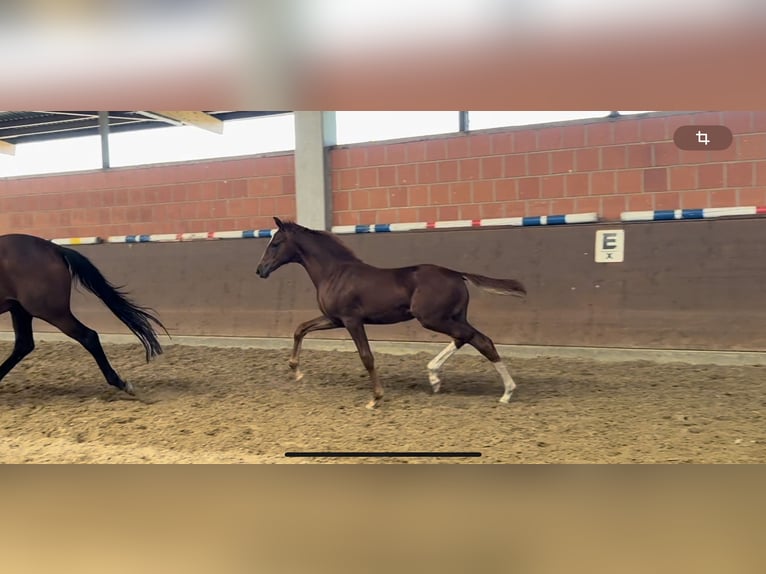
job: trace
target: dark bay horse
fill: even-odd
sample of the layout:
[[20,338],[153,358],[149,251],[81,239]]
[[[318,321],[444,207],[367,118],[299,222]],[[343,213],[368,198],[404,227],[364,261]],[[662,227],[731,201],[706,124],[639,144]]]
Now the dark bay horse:
[[468,291],[466,281],[493,293],[523,297],[527,293],[521,282],[511,279],[496,279],[428,264],[388,269],[377,268],[362,261],[334,235],[274,218],[277,228],[257,267],[257,274],[264,279],[284,264],[297,263],[304,267],[316,288],[318,302],[322,315],[299,325],[294,334],[294,343],[290,364],[299,381],[303,376],[299,368],[299,357],[302,341],[309,332],[345,327],[350,333],[362,361],[369,374],[373,388],[373,398],[366,407],[373,408],[380,402],[383,392],[365,330],[365,324],[391,324],[417,319],[425,328],[450,336],[453,340],[427,366],[430,382],[434,393],[440,390],[439,369],[450,356],[465,344],[470,344],[492,363],[502,378],[505,390],[499,402],[508,403],[516,386],[490,338],[467,322]]
[[77,341],[94,357],[107,383],[131,395],[135,394],[133,386],[119,377],[106,358],[97,333],[84,325],[72,314],[70,307],[71,288],[73,281],[77,281],[94,294],[136,335],[145,348],[147,361],[163,352],[151,322],[155,323],[167,333],[160,320],[147,309],[134,304],[126,295],[104,278],[100,271],[81,253],[35,236],[19,234],[0,235],[0,314],[10,311],[15,335],[15,343],[12,353],[0,366],[0,381],[35,348],[32,326],[33,317],[42,319]]

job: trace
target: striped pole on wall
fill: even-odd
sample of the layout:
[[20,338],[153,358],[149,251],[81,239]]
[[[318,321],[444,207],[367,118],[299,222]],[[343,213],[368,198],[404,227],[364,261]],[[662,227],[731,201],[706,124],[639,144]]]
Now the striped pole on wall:
[[627,211],[621,213],[621,221],[652,221],[675,220],[702,219],[707,219],[719,217],[736,216],[761,215],[766,214],[766,207],[748,206],[743,207],[734,207],[691,209],[663,210],[647,211]]

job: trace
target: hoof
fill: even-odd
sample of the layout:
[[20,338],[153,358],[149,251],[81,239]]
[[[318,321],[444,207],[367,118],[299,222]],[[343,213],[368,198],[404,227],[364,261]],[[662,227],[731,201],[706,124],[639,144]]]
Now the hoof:
[[136,395],[135,390],[133,386],[130,382],[124,382],[124,385],[122,389],[124,392],[131,396],[135,396]]
[[379,406],[379,400],[377,400],[373,399],[366,404],[366,409],[371,410],[373,410]]
[[507,395],[509,396],[504,396],[499,399],[499,402],[505,404],[509,403],[511,398],[511,395]]
[[300,382],[304,377],[304,373],[301,371],[296,369],[295,374],[295,380],[296,382]]

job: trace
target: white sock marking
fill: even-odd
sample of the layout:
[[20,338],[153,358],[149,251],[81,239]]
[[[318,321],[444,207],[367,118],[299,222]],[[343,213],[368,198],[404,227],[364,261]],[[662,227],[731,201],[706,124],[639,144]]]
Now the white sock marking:
[[516,387],[516,385],[504,364],[500,361],[493,364],[495,368],[502,378],[504,386],[504,393],[500,399],[500,402],[504,403],[508,403],[511,397],[512,392]]
[[434,392],[438,392],[440,385],[440,380],[438,376],[438,370],[446,361],[453,354],[458,350],[453,340],[435,357],[427,364],[430,385],[431,383]]

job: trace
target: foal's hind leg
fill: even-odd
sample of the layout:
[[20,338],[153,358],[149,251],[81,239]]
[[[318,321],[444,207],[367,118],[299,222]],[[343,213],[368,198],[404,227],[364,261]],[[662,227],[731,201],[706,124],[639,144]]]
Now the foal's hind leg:
[[[503,403],[508,403],[516,385],[500,357],[491,339],[476,329],[466,321],[451,319],[431,319],[419,318],[422,325],[431,330],[449,335],[453,337],[456,350],[460,348],[465,344],[470,344],[491,362],[503,380],[504,388],[504,393],[499,401]],[[429,364],[429,368],[439,357],[447,352],[450,347],[449,346]],[[446,355],[439,366],[444,362],[449,355]]]
[[71,312],[67,312],[58,316],[44,319],[61,330],[65,334],[79,342],[93,357],[96,361],[107,383],[131,395],[135,395],[134,387],[128,382],[123,381],[111,366],[102,348],[98,334],[93,330],[84,325],[71,314]]
[[458,349],[456,342],[452,341],[437,355],[427,365],[430,384],[434,393],[438,393],[441,386],[441,381],[438,375],[438,372],[441,367]]
[[332,329],[340,327],[337,322],[323,315],[300,324],[296,329],[294,335],[294,344],[292,354],[289,363],[290,368],[295,372],[296,381],[300,381],[303,377],[303,373],[299,369],[299,360],[302,342],[307,334],[314,331]]
[[384,392],[379,380],[378,376],[374,363],[374,357],[371,351],[363,323],[359,321],[346,322],[345,325],[355,343],[357,350],[364,365],[368,372],[373,388],[373,398],[365,407],[371,409],[375,408],[379,403],[383,396]]
[[13,350],[11,354],[0,366],[0,381],[25,357],[33,351],[35,347],[32,328],[32,315],[17,303],[14,302],[10,308],[15,336],[15,342]]

